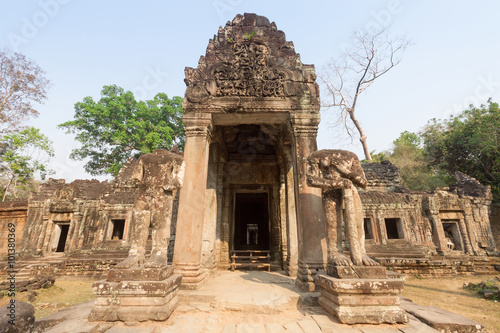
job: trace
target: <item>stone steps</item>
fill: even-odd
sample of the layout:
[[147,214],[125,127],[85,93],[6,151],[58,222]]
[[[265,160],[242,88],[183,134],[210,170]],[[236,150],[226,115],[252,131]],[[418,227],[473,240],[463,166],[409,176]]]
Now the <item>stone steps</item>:
[[254,269],[266,269],[267,271],[271,271],[271,259],[269,250],[235,250],[231,256],[231,270],[233,271],[238,268],[247,268],[251,270]]

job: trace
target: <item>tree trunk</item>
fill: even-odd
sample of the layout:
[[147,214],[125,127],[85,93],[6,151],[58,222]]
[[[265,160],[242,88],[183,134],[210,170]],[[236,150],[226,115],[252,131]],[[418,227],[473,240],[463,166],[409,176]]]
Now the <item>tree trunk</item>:
[[372,158],[369,150],[367,144],[367,140],[366,142],[367,137],[364,131],[359,122],[355,116],[354,109],[351,109],[347,111],[349,115],[360,135],[360,139],[366,160],[371,161],[372,161]]
[[2,200],[2,202],[5,201],[6,195],[11,184],[12,183],[13,177],[9,180],[9,182],[5,188],[5,190]]

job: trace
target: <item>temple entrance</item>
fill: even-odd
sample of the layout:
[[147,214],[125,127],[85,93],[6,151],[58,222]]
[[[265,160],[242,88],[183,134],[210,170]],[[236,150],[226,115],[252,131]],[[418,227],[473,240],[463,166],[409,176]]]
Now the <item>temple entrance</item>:
[[235,193],[234,234],[234,250],[270,250],[269,224],[269,214],[268,193]]
[[64,252],[65,247],[67,239],[69,228],[69,224],[58,224],[57,226],[59,230],[59,237],[56,250],[55,252]]
[[464,249],[461,235],[459,230],[458,221],[450,220],[442,220],[442,223],[445,236],[445,239],[448,250],[456,250],[463,251]]

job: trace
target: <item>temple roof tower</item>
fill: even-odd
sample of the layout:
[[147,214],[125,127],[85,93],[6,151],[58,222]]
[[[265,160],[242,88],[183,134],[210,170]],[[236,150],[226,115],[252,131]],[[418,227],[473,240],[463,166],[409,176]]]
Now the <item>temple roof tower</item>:
[[319,112],[319,94],[314,65],[304,65],[300,60],[300,55],[296,53],[292,42],[286,41],[284,32],[277,29],[276,24],[261,16],[246,13],[242,15],[237,15],[232,22],[228,22],[224,28],[220,27],[217,35],[209,41],[205,56],[201,56],[197,68],[186,67],[185,72],[185,82],[187,86],[183,107],[185,113],[197,111],[230,113],[243,112],[285,111],[315,113]]

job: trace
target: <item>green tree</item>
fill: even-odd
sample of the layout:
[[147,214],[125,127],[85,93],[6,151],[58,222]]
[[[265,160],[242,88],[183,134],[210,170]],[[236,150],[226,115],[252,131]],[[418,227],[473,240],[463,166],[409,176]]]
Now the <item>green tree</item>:
[[29,127],[21,131],[8,134],[3,137],[1,156],[1,168],[5,182],[2,201],[6,199],[8,193],[11,193],[17,199],[19,190],[26,190],[31,184],[37,172],[43,179],[47,173],[53,172],[47,167],[50,157],[54,156],[54,152],[51,141],[36,128]]
[[420,134],[412,132],[403,131],[397,139],[393,141],[393,146],[391,150],[377,153],[372,152],[373,162],[381,162],[385,160],[389,161],[398,167],[402,181],[402,185],[412,190],[419,191],[429,191],[439,186],[445,186],[449,184],[452,179],[448,176],[447,172],[440,169],[441,168],[431,166],[428,162],[422,142],[422,138]]
[[403,184],[406,187],[413,190],[431,190],[438,186],[444,186],[448,184],[448,177],[438,168],[431,167],[428,162],[424,154],[421,137],[416,133],[405,131],[401,133],[400,137],[393,141],[394,148],[387,158],[399,168]]
[[500,197],[500,112],[499,105],[489,100],[487,105],[482,105],[478,108],[472,106],[457,116],[453,116],[446,120],[440,121],[434,119],[429,122],[422,132],[425,148],[425,153],[431,165],[442,169],[452,174],[456,171],[461,171],[475,178],[484,184],[490,185],[497,201]]
[[137,101],[131,91],[125,92],[122,88],[115,85],[103,86],[100,100],[96,102],[90,97],[85,97],[82,102],[75,103],[75,119],[59,125],[58,127],[66,129],[68,133],[76,134],[76,140],[80,142],[83,146],[72,151],[70,157],[77,160],[91,158],[85,165],[85,170],[93,175],[108,174],[116,175],[127,160],[132,156],[138,157],[140,154],[149,153],[157,149],[171,149],[175,143],[182,149],[185,141],[184,130],[182,122],[182,98],[177,96],[170,99],[163,93],[159,93],[152,100],[144,101]]

